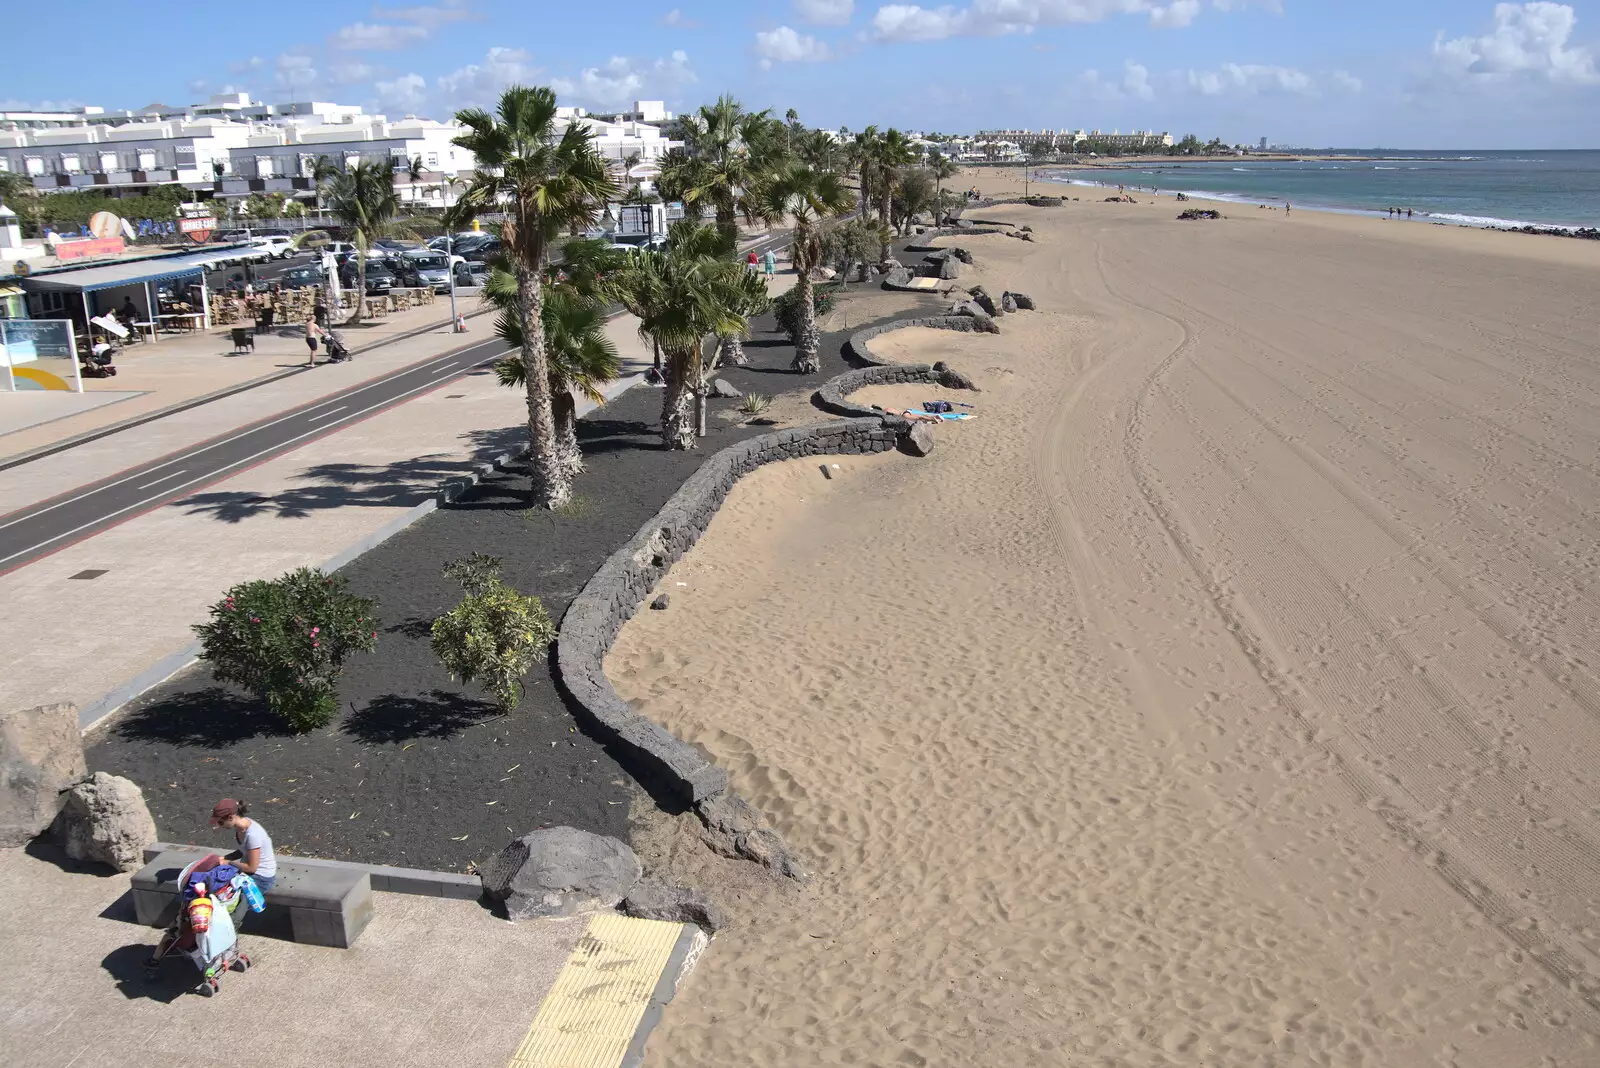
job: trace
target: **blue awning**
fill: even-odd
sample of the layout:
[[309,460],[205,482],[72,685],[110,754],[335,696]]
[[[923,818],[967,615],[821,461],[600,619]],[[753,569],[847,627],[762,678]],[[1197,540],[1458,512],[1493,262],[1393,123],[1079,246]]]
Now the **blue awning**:
[[211,265],[240,255],[237,249],[227,248],[167,257],[153,257],[30,276],[16,280],[28,291],[35,292],[44,289],[65,289],[85,292],[197,276]]

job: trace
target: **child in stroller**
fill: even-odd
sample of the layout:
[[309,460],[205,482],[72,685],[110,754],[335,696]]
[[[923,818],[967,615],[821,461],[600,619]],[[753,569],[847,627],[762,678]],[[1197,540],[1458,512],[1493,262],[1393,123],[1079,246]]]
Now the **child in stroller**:
[[183,868],[178,880],[178,914],[163,934],[153,954],[145,963],[147,974],[153,979],[166,955],[175,949],[185,954],[201,972],[201,981],[195,992],[211,997],[219,991],[221,975],[230,968],[243,972],[251,966],[250,958],[240,950],[232,915],[240,900],[247,900],[251,911],[260,912],[264,907],[264,898],[252,879],[213,853]]

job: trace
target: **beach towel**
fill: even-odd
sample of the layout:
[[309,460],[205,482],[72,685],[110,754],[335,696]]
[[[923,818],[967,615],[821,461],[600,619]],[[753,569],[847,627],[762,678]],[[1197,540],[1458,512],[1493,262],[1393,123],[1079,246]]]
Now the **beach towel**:
[[967,420],[976,417],[971,413],[936,413],[914,410],[908,410],[902,413],[907,416],[919,416],[923,417],[934,416],[942,420],[953,421]]

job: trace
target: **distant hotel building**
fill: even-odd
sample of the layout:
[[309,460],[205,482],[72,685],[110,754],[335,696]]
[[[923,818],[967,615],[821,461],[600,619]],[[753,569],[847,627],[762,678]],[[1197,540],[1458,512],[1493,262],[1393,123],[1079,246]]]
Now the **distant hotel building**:
[[1134,131],[1126,135],[1116,131],[1105,133],[1097,129],[1089,132],[1081,128],[1075,131],[1069,129],[1032,131],[1028,130],[995,130],[979,131],[974,140],[980,145],[986,142],[1012,143],[1025,153],[1034,145],[1043,143],[1056,152],[1068,151],[1087,141],[1095,141],[1123,150],[1154,149],[1171,147],[1175,140],[1168,132]]
[[[359,106],[319,102],[259,103],[242,93],[213,95],[207,103],[178,108],[156,103],[138,111],[109,112],[92,106],[64,112],[0,112],[0,170],[28,175],[40,191],[94,188],[116,195],[141,193],[160,186],[180,186],[195,193],[239,198],[255,193],[280,193],[304,199],[315,198],[314,166],[322,156],[345,168],[360,160],[395,163],[396,186],[403,201],[425,207],[449,207],[475,167],[473,156],[451,142],[465,130],[457,124],[410,116],[392,121],[385,116],[365,114]],[[660,101],[636,101],[632,110],[616,116],[590,116],[581,109],[562,108],[561,119],[590,126],[602,156],[620,165],[638,156],[628,175],[638,182],[653,179],[659,159],[675,144],[646,120],[665,122],[673,118]],[[412,180],[411,161],[420,161],[419,174]]]

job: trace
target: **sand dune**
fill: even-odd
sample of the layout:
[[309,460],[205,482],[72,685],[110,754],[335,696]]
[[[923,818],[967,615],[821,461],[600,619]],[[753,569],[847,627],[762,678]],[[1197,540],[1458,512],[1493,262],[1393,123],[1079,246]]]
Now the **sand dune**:
[[[984,386],[977,420],[941,428],[930,458],[846,458],[826,481],[812,462],[764,469],[741,482],[700,546],[668,575],[673,609],[630,621],[607,666],[620,691],[678,733],[707,747],[820,872],[806,891],[774,894],[708,952],[650,1047],[652,1065],[1587,1065],[1600,1063],[1600,688],[1594,650],[1600,630],[1600,364],[1591,339],[1600,261],[1557,240],[1465,233],[1261,213],[1210,224],[1177,224],[1162,203],[992,209],[1035,228],[1038,244],[972,238],[985,284],[1027,289],[1044,311],[1005,317],[1000,337],[907,330],[876,340],[876,351],[912,360],[946,359]],[[917,388],[877,387],[859,396],[885,406],[923,400]]]

